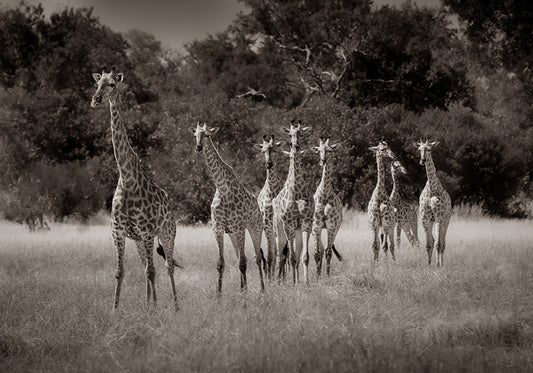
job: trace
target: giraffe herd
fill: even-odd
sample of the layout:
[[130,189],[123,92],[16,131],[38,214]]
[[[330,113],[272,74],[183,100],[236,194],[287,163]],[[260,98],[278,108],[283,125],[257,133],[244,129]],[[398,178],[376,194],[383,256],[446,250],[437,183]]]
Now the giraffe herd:
[[[221,157],[212,139],[219,130],[198,122],[195,128],[191,128],[196,144],[195,150],[203,155],[208,173],[216,188],[211,207],[211,222],[219,253],[217,268],[218,273],[217,294],[221,296],[224,267],[224,234],[228,234],[239,261],[242,291],[247,288],[245,242],[245,231],[249,231],[255,254],[255,260],[259,273],[261,291],[265,290],[264,275],[270,280],[274,279],[277,257],[279,282],[285,280],[287,270],[291,269],[293,282],[299,282],[299,264],[303,265],[303,281],[309,285],[309,239],[314,237],[314,256],[318,278],[320,278],[324,255],[326,259],[326,274],[330,276],[330,267],[333,254],[341,261],[342,257],[335,246],[335,239],[343,220],[341,200],[334,190],[333,180],[334,168],[331,159],[339,144],[330,144],[330,138],[320,138],[319,145],[311,149],[319,154],[322,177],[314,194],[302,166],[302,155],[305,151],[300,146],[302,136],[310,129],[299,122],[291,121],[290,128],[284,128],[289,136],[289,151],[282,151],[290,159],[287,177],[284,184],[277,168],[277,151],[284,142],[274,141],[274,135],[263,137],[263,143],[253,145],[264,154],[266,173],[265,183],[257,198],[242,185],[234,171]],[[112,205],[112,236],[117,255],[116,284],[112,309],[117,309],[124,272],[124,250],[126,237],[134,240],[146,274],[146,302],[148,306],[156,304],[155,274],[153,251],[155,236],[159,241],[158,253],[164,258],[176,311],[178,307],[173,268],[180,265],[173,259],[174,242],[176,233],[175,219],[167,193],[155,184],[131,146],[120,113],[120,94],[117,86],[123,79],[122,73],[93,73],[97,88],[91,102],[92,108],[108,101],[111,115],[111,135],[119,177]],[[405,233],[411,246],[419,246],[417,234],[418,220],[416,210],[402,199],[399,175],[406,172],[394,153],[383,140],[369,149],[375,153],[377,168],[377,183],[368,205],[368,215],[373,234],[372,245],[374,260],[378,260],[380,248],[394,258],[394,249],[399,247],[401,231]],[[426,235],[426,248],[430,265],[433,250],[437,250],[437,266],[442,266],[446,234],[451,214],[450,198],[438,179],[430,153],[439,143],[427,141],[416,144],[420,154],[420,164],[425,166],[428,180],[419,200],[419,212]],[[393,185],[391,195],[387,194],[385,183],[386,166],[389,162]],[[265,258],[261,245],[263,230],[267,240],[267,258]],[[325,250],[321,238],[323,228],[327,233]]]

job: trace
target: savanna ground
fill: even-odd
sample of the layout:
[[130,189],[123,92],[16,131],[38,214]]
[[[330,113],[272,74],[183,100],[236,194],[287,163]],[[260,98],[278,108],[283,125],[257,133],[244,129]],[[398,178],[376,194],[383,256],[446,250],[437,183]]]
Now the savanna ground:
[[215,240],[208,227],[179,227],[176,244],[177,256],[186,267],[175,274],[181,309],[176,314],[172,307],[168,277],[161,258],[156,257],[158,309],[147,313],[144,302],[144,273],[132,242],[127,241],[125,282],[118,311],[110,312],[114,285],[115,257],[108,225],[92,226],[55,225],[51,232],[30,234],[20,225],[0,223],[0,371],[181,371],[302,371],[496,371],[533,371],[533,223],[529,221],[453,219],[450,228],[444,268],[428,267],[425,250],[409,248],[404,236],[395,263],[381,255],[378,265],[373,265],[370,247],[370,232],[364,216],[355,216],[343,225],[336,245],[346,259],[341,263],[332,258],[332,276],[317,283],[313,264],[311,286],[270,283],[264,295],[259,293],[257,269],[247,240],[249,290],[243,298],[239,290],[239,274],[235,254],[227,239],[225,280],[222,301],[215,298],[216,268]]

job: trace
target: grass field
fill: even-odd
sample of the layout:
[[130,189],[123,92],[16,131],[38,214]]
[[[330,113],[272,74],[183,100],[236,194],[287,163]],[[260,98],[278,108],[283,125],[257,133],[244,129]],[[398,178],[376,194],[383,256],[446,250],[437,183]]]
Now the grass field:
[[247,240],[249,290],[243,297],[239,291],[239,273],[234,252],[227,239],[225,280],[222,301],[215,299],[216,254],[214,237],[208,227],[179,228],[176,243],[177,258],[186,266],[175,274],[181,309],[175,314],[172,306],[168,278],[161,259],[156,257],[158,309],[147,313],[144,303],[144,273],[132,242],[127,241],[125,278],[119,311],[110,312],[114,287],[115,253],[111,242],[109,226],[82,227],[70,225],[54,225],[51,232],[29,234],[22,226],[0,223],[0,371],[66,371],[133,372],[164,371],[310,372],[375,371],[511,371],[533,371],[533,222],[527,221],[489,220],[451,220],[444,268],[428,267],[425,251],[408,248],[405,236],[395,263],[381,255],[378,265],[373,265],[366,217],[357,216],[344,224],[336,245],[346,259],[341,264],[333,258],[332,277],[317,283],[313,262],[311,286],[270,283],[262,296],[259,292],[257,269]]

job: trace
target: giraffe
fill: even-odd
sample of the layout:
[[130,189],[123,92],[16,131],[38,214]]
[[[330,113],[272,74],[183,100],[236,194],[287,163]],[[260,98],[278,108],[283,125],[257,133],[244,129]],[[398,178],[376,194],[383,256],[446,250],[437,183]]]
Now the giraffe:
[[319,146],[311,148],[320,155],[320,165],[322,169],[322,175],[320,183],[314,195],[314,211],[312,233],[315,239],[315,259],[318,277],[320,277],[324,252],[321,237],[322,229],[327,229],[327,246],[325,251],[326,261],[326,272],[329,277],[330,273],[330,263],[333,251],[340,262],[342,257],[335,248],[334,241],[343,220],[342,211],[342,204],[340,199],[337,194],[333,191],[333,184],[332,180],[333,166],[329,155],[337,149],[337,144],[329,145],[329,136],[324,142],[324,138],[320,138]]
[[[433,249],[437,250],[437,266],[443,266],[443,256],[445,248],[445,238],[451,215],[451,200],[449,195],[440,182],[437,176],[436,171],[431,154],[432,149],[440,143],[427,141],[421,142],[415,144],[421,154],[420,164],[425,166],[427,177],[428,179],[419,199],[419,212],[426,235],[426,246],[428,257],[428,263],[430,266],[431,262]],[[432,233],[434,225],[436,235],[435,240]]]
[[299,139],[302,133],[307,131],[310,127],[302,127],[300,120],[296,126],[293,119],[290,128],[284,128],[289,133],[291,140],[290,152],[283,151],[290,159],[288,175],[283,188],[274,200],[275,225],[278,233],[278,248],[284,247],[279,251],[280,259],[278,277],[285,277],[285,264],[287,260],[287,252],[290,253],[290,261],[293,272],[293,283],[299,281],[298,269],[301,258],[303,265],[304,282],[308,283],[308,264],[309,260],[308,247],[309,236],[312,228],[313,206],[313,200],[303,173],[301,161],[301,155],[305,152],[300,150]]
[[399,249],[402,229],[405,233],[411,246],[419,247],[418,234],[418,221],[416,208],[414,208],[404,200],[401,194],[401,184],[399,178],[401,174],[407,174],[407,172],[398,160],[391,162],[391,173],[393,185],[393,188],[389,198],[391,206],[395,213],[396,235],[396,249]]
[[284,143],[282,142],[275,142],[272,134],[269,140],[265,134],[262,144],[254,144],[254,147],[263,153],[265,158],[266,176],[265,184],[259,194],[257,199],[263,219],[263,225],[267,242],[268,249],[267,260],[267,274],[270,281],[273,275],[276,262],[276,236],[274,231],[273,218],[274,213],[273,208],[272,201],[279,192],[283,186],[282,181],[276,169],[277,162],[275,158],[276,149]]
[[96,82],[96,91],[92,98],[91,106],[95,108],[107,100],[109,104],[111,116],[111,133],[114,153],[119,173],[119,177],[113,200],[111,213],[112,237],[117,254],[116,284],[113,305],[114,310],[118,307],[122,282],[124,277],[124,253],[126,237],[134,240],[142,263],[145,268],[146,282],[146,302],[149,307],[151,297],[154,307],[156,304],[155,273],[153,258],[154,239],[156,235],[161,243],[165,257],[165,264],[170,282],[175,309],[178,310],[178,305],[174,277],[174,268],[177,264],[173,257],[174,243],[176,231],[175,218],[171,210],[169,197],[165,191],[154,183],[131,146],[127,136],[126,129],[120,114],[120,93],[118,87],[123,80],[123,73],[115,74],[113,70],[108,73],[94,73],[93,77]]
[[246,274],[247,260],[245,253],[245,233],[247,229],[251,237],[255,253],[256,262],[259,272],[261,291],[264,291],[263,272],[261,266],[262,261],[266,268],[266,261],[260,246],[262,237],[263,225],[263,219],[256,199],[239,181],[232,168],[222,160],[212,140],[212,135],[218,132],[219,128],[208,128],[206,122],[202,125],[198,122],[196,128],[190,128],[196,139],[196,152],[203,152],[208,172],[216,187],[215,194],[211,206],[211,216],[212,226],[218,246],[219,256],[217,264],[218,276],[217,295],[221,297],[223,273],[225,265],[224,260],[224,233],[228,234],[239,259],[239,267],[241,275],[241,291],[246,290],[247,286]]
[[[394,259],[393,223],[394,219],[394,211],[391,207],[385,186],[385,159],[394,161],[395,157],[388,145],[384,141],[380,141],[378,145],[368,148],[375,153],[378,173],[377,182],[368,205],[368,210],[369,220],[373,233],[372,247],[374,254],[374,260],[377,261],[379,254],[379,242],[381,241],[381,247],[386,253],[388,248],[388,241],[390,241],[390,249],[392,258]],[[380,241],[380,232],[382,237]]]

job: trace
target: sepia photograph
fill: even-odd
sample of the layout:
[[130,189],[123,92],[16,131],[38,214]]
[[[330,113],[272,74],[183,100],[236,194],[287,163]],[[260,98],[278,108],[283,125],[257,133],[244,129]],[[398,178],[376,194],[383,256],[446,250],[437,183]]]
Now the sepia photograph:
[[533,372],[533,0],[0,0],[0,372]]

